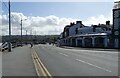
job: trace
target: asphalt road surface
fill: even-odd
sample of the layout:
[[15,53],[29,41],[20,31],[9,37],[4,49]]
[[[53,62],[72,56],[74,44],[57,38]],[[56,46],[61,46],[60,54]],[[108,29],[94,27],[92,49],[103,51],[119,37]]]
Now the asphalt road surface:
[[39,45],[35,47],[36,51],[37,51],[38,55],[41,59],[44,64],[50,73],[54,76],[117,76],[118,74],[118,52],[116,51],[105,51],[95,50],[75,49],[67,49],[53,46],[49,45]]

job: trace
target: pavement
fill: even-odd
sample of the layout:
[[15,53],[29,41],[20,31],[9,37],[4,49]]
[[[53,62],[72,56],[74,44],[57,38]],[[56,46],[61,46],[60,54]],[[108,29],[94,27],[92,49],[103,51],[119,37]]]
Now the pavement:
[[34,67],[33,60],[32,62],[31,49],[30,50],[29,46],[24,46],[22,47],[18,47],[13,49],[12,52],[3,52],[2,55],[2,76],[37,76],[36,71]]
[[80,49],[87,50],[93,50],[97,51],[95,50],[99,51],[97,50],[102,51],[116,51],[114,52],[118,51],[117,52],[120,50],[116,49],[104,48],[98,48],[90,47],[92,48],[80,47],[76,47],[64,46],[59,46],[62,48],[71,49],[75,49],[82,50]]
[[92,50],[85,49],[87,50],[83,49],[69,49],[57,47],[49,45],[41,45],[43,44],[36,46],[35,48],[38,55],[39,56],[46,67],[52,75],[53,76],[118,76],[118,51],[106,51],[94,50],[90,49]]

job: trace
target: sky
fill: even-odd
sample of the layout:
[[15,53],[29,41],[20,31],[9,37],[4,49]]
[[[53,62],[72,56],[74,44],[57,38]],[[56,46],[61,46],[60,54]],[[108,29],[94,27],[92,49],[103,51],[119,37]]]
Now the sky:
[[[24,13],[24,15],[29,16],[33,15],[34,16],[45,16],[54,15],[60,17],[74,18],[81,19],[79,18],[83,19],[87,17],[94,16],[102,14],[108,15],[106,14],[110,13],[113,6],[113,3],[111,2],[12,2],[11,5],[11,11],[20,13]],[[5,9],[5,7],[2,8]]]
[[[21,18],[24,19],[28,19],[23,21],[23,34],[26,34],[26,30],[29,31],[33,30],[33,35],[35,31],[39,35],[51,35],[60,34],[65,26],[70,24],[70,22],[82,21],[84,25],[89,26],[93,25],[91,24],[96,24],[100,23],[105,24],[106,21],[110,20],[112,24],[112,14],[113,2],[11,2],[11,11],[12,35],[20,35],[20,22]],[[0,15],[0,20],[2,20],[2,33],[3,35],[7,35],[8,33],[8,3],[6,2],[4,3],[2,3],[2,15]]]

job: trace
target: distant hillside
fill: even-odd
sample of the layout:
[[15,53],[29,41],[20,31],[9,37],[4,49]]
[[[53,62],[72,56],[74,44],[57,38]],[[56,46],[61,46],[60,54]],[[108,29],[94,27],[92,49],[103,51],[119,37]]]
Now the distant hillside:
[[[22,38],[22,42],[29,42],[33,41],[40,42],[52,42],[56,41],[59,37],[59,35],[23,35]],[[11,42],[21,42],[21,35],[12,35],[11,38]],[[7,34],[6,36],[2,36],[2,38],[0,35],[0,41],[5,42],[9,41],[9,36]],[[2,39],[2,40],[1,41],[1,39]]]

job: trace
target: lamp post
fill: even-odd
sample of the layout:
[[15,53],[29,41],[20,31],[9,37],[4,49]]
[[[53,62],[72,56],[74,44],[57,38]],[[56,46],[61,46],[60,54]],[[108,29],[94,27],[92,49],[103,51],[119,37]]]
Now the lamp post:
[[26,46],[27,44],[27,29],[26,31]]
[[[21,19],[21,48],[22,46],[22,27],[23,29],[22,25],[23,19]],[[26,19],[25,19],[23,20],[28,20]]]
[[31,40],[32,43],[32,30],[30,30]]

